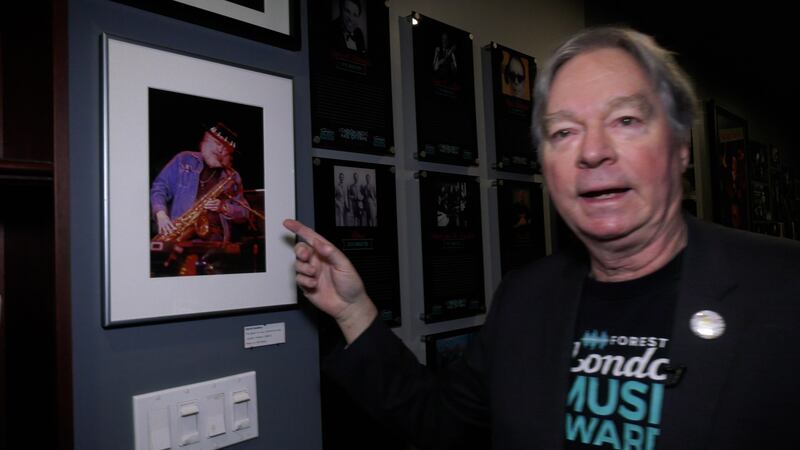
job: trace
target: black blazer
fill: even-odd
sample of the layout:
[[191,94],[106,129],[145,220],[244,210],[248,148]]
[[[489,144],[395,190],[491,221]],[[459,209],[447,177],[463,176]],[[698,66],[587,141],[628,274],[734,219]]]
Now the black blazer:
[[[481,436],[491,433],[491,449],[560,449],[565,437],[566,394],[575,321],[582,283],[589,269],[586,257],[564,254],[541,259],[507,277],[498,288],[485,326],[465,357],[437,378],[430,374],[388,329],[377,321],[347,349],[332,356],[325,364],[326,373],[343,385],[370,413],[400,429],[422,448],[489,448]],[[670,348],[671,364],[686,367],[677,385],[665,390],[658,449],[746,449],[789,448],[797,445],[792,431],[800,416],[800,359],[794,347],[800,343],[800,244],[747,233],[689,219],[689,242],[684,255],[681,284]],[[726,321],[726,332],[714,340],[699,339],[690,331],[689,320],[694,313],[706,309],[718,312]]]

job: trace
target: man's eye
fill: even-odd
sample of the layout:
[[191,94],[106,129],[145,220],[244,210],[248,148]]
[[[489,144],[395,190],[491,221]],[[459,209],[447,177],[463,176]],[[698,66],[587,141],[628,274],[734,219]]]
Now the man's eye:
[[550,135],[550,138],[553,140],[561,139],[565,138],[571,134],[570,130],[564,129],[555,132]]
[[620,117],[619,122],[624,126],[629,126],[634,125],[640,122],[637,118],[629,116],[626,116],[621,118]]

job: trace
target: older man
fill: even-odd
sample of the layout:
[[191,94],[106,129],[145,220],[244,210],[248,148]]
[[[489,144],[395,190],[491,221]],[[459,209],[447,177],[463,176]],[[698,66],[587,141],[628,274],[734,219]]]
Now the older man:
[[228,221],[242,221],[248,217],[248,209],[242,206],[246,204],[244,200],[241,177],[232,167],[233,154],[236,147],[236,133],[223,123],[219,122],[205,130],[198,144],[198,151],[182,151],[166,164],[154,180],[150,189],[151,209],[156,221],[159,233],[169,233],[175,230],[174,221],[195,205],[206,193],[214,188],[230,174],[234,178],[225,192],[227,199],[214,198],[206,200],[202,207],[211,213],[211,223],[207,240],[227,240],[230,234]]
[[238,257],[241,248],[227,245],[232,240],[231,224],[244,222],[249,216],[250,209],[244,197],[241,177],[232,167],[237,135],[222,122],[206,128],[197,145],[197,151],[184,150],[178,153],[163,167],[151,185],[150,196],[150,206],[158,230],[151,244],[151,276],[197,275],[227,273],[242,271]]
[[440,379],[426,373],[380,322],[359,278],[343,255],[325,240],[293,220],[285,224],[307,241],[297,245],[297,281],[309,299],[337,320],[349,346],[328,360],[327,371],[373,414],[403,430],[423,448],[473,448],[481,435],[490,434],[492,449],[741,449],[793,447],[800,392],[795,376],[800,366],[792,347],[800,335],[798,246],[685,219],[681,212],[681,173],[687,167],[689,135],[696,103],[690,84],[669,54],[648,37],[628,29],[597,28],[580,33],[559,48],[537,81],[533,131],[540,143],[540,157],[547,186],[556,208],[584,245],[586,251],[553,255],[507,276],[498,289],[485,325],[469,352]]

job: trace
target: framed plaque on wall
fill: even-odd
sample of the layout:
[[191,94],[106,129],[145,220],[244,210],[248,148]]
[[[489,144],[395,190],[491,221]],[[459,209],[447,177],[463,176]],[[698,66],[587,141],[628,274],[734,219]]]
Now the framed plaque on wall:
[[424,339],[426,350],[426,366],[432,370],[437,371],[447,366],[454,361],[462,357],[468,347],[478,334],[481,326],[467,328],[454,330],[425,336]]
[[746,230],[750,229],[748,167],[747,146],[748,138],[746,121],[721,107],[712,101],[707,103],[707,110],[712,157],[711,162],[712,191],[714,210],[714,221],[726,226]]
[[504,276],[509,270],[520,267],[533,260],[545,256],[546,252],[544,218],[544,210],[541,184],[537,183],[505,180],[497,180],[498,214],[501,252],[501,272]]
[[475,177],[423,171],[419,173],[423,264],[423,279],[425,303],[424,321],[429,323],[481,314],[486,310],[485,304],[479,182]]
[[533,90],[537,69],[535,58],[502,46],[492,42],[488,47],[491,55],[493,108],[494,116],[496,166],[497,170],[531,173],[539,171],[536,150],[531,132],[531,123],[534,99]]
[[412,29],[417,138],[417,156],[418,160],[464,165],[478,165],[472,41],[472,34],[414,12]]
[[382,320],[389,326],[399,326],[401,322],[397,232],[397,222],[394,166],[389,166],[318,158],[314,158],[314,194],[315,227],[318,232],[345,253],[361,276],[371,299],[375,302]]
[[312,122],[312,139],[315,147],[388,155],[394,154],[390,65],[388,5],[382,0],[321,0],[309,2],[309,45]]

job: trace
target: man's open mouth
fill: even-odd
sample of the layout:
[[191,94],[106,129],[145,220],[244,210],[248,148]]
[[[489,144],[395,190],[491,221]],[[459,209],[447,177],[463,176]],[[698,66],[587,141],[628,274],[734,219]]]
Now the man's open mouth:
[[589,191],[580,194],[580,197],[584,198],[595,199],[607,199],[626,192],[630,190],[630,188],[612,188],[610,189],[605,189]]

